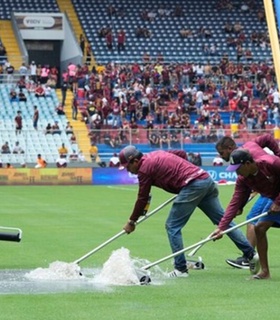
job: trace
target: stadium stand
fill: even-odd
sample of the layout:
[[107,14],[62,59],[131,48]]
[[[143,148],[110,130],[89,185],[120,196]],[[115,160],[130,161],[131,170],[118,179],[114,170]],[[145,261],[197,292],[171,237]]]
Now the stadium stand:
[[23,1],[15,0],[2,0],[1,2],[0,15],[0,19],[3,20],[7,20],[11,19],[11,12],[13,11],[28,12],[40,12],[44,13],[49,12],[59,12],[59,8],[56,1],[54,0],[27,0]]
[[[75,26],[77,41],[80,34],[84,33],[91,46],[97,66],[104,65],[106,72],[113,72],[106,69],[111,61],[118,68],[118,64],[129,64],[138,62],[143,72],[143,55],[146,51],[154,63],[157,56],[162,55],[165,65],[179,65],[187,61],[194,65],[209,63],[214,66],[219,64],[223,57],[227,54],[227,59],[235,63],[239,62],[235,45],[228,45],[228,35],[224,30],[224,26],[228,23],[233,25],[239,21],[242,26],[242,32],[233,33],[235,39],[243,33],[246,39],[242,39],[242,48],[252,52],[253,61],[258,65],[260,61],[266,65],[271,66],[271,52],[268,42],[263,46],[254,44],[250,37],[253,31],[264,36],[268,33],[265,21],[259,19],[258,11],[263,10],[262,0],[256,0],[249,10],[243,10],[240,1],[234,0],[230,1],[208,0],[195,1],[187,0],[164,0],[160,1],[152,0],[115,0],[111,3],[100,0],[72,0],[71,13],[69,5],[69,16],[74,17],[76,13],[80,23]],[[67,121],[71,120],[71,99],[67,98],[67,114],[58,116],[55,110],[62,96],[53,90],[50,97],[41,99],[24,90],[27,96],[27,103],[9,101],[9,94],[12,85],[2,83],[0,87],[0,102],[3,107],[0,112],[1,124],[1,143],[7,140],[12,147],[17,140],[26,152],[24,155],[5,154],[1,156],[3,162],[34,162],[37,154],[41,152],[49,163],[56,161],[58,148],[64,143],[69,150],[79,151],[79,145],[73,145],[63,129],[60,135],[45,134],[45,129],[48,123],[58,122],[61,129],[65,128]],[[10,11],[35,12],[57,12],[64,9],[68,15],[66,1],[62,0],[27,0],[23,2],[15,0],[5,0],[0,10],[0,19],[10,19]],[[153,150],[149,144],[146,130],[147,122],[145,118],[136,118],[139,129],[139,134],[133,136],[128,129],[128,140],[123,141],[114,148],[103,143],[104,132],[96,143],[99,149],[99,153],[103,160],[107,160],[126,143],[136,144],[144,153]],[[225,129],[236,138],[241,140],[251,138],[254,134],[247,131],[245,123],[238,125],[242,130],[236,130],[236,123],[232,123],[231,114],[227,104],[221,109],[213,92],[209,104],[210,117],[218,109]],[[214,143],[207,140],[202,144],[196,142],[190,129],[190,135],[180,134],[180,146],[188,152],[201,153],[205,159],[212,158],[215,154]],[[77,92],[79,111],[77,128],[83,128],[79,125],[85,122],[84,112],[89,104],[89,94],[83,85]],[[108,49],[105,37],[98,37],[98,31],[104,27],[109,27],[113,33],[113,50]],[[176,114],[178,106],[178,92],[162,107],[167,110],[168,116]],[[18,110],[22,111],[23,123],[23,129],[21,134],[15,134],[14,117]],[[116,34],[121,28],[126,32],[125,50],[118,52]],[[34,105],[38,106],[40,118],[38,131],[34,130],[32,120]],[[190,112],[190,119],[191,129],[197,129],[198,115],[196,111]],[[254,86],[254,98],[251,103],[257,105],[259,111],[262,107],[258,90]],[[112,131],[112,137],[118,136],[120,128],[107,123],[103,128]],[[149,36],[145,37],[137,37],[135,33],[138,26],[146,28]],[[192,35],[185,38],[180,36],[180,31],[183,27],[191,31]],[[214,83],[218,91],[223,89],[223,76]],[[239,61],[245,65],[251,63],[243,54]],[[162,130],[167,126],[167,122],[156,124],[157,129]],[[203,50],[214,45],[217,51],[213,53]],[[110,84],[111,88],[110,97],[117,82],[115,78]],[[205,135],[209,134],[210,128],[207,123],[203,128]],[[198,78],[196,77],[191,86],[199,88]],[[127,113],[121,120],[130,120]],[[223,3],[230,4],[231,8],[224,8]],[[159,90],[166,85],[161,84],[155,89]],[[256,84],[257,79],[255,75],[251,80]],[[239,119],[240,111],[235,114]],[[82,134],[87,138],[87,131]],[[90,123],[86,126],[91,130]],[[180,83],[179,90],[183,89]],[[111,11],[107,12],[110,5]],[[117,74],[121,69],[116,69]],[[82,150],[86,154],[88,150]]]
[[[111,2],[117,12],[112,15],[107,14],[108,4],[102,0],[86,1],[72,0],[86,35],[91,43],[97,62],[105,63],[109,61],[120,62],[142,62],[141,57],[146,50],[155,58],[160,51],[163,55],[166,62],[182,61],[204,62],[207,58],[213,63],[218,63],[221,54],[227,53],[230,59],[236,61],[236,51],[234,47],[229,47],[227,43],[228,34],[224,33],[224,27],[227,22],[231,23],[240,22],[246,37],[246,47],[251,50],[254,57],[259,60],[266,60],[271,58],[271,52],[269,48],[262,48],[253,44],[249,40],[252,31],[266,33],[267,31],[266,23],[258,20],[258,12],[263,6],[262,1],[257,1],[255,6],[248,12],[242,10],[240,1],[230,1],[233,9],[227,10],[218,7],[219,1],[207,0],[199,1],[183,0],[161,0],[160,4],[167,12],[161,17],[158,12],[159,2],[155,0],[150,1],[144,0],[139,1],[119,0]],[[98,37],[98,30],[108,26],[112,29],[114,40],[112,51],[108,50],[105,39]],[[124,29],[127,37],[125,52],[118,53],[116,46],[116,34],[119,29]],[[135,33],[137,26],[146,27],[151,33],[151,37],[145,38],[137,38]],[[214,43],[217,47],[217,53],[212,55],[203,53],[203,47],[206,43],[209,47]],[[185,38],[180,37],[179,31],[184,27],[192,31],[192,36]],[[140,16],[144,12],[151,12],[156,15],[151,21]],[[211,37],[206,37],[199,33],[202,27],[211,31]],[[176,5],[181,9],[181,15],[175,16]]]
[[[34,163],[38,153],[42,153],[46,159],[46,161],[50,163],[55,161],[57,157],[57,151],[63,142],[70,150],[77,148],[72,145],[64,129],[67,123],[67,118],[61,114],[59,117],[55,111],[59,102],[55,93],[53,90],[51,97],[41,98],[36,98],[34,93],[30,93],[25,89],[23,89],[27,97],[27,103],[17,101],[11,102],[9,98],[9,93],[11,86],[2,84],[0,87],[0,103],[2,107],[1,112],[1,116],[3,129],[1,131],[1,142],[8,141],[11,146],[14,146],[16,141],[19,141],[25,153],[23,155],[5,154],[0,156],[3,162],[19,163],[24,161]],[[23,122],[23,129],[21,133],[17,134],[15,131],[15,123],[14,119],[17,111],[21,111]],[[56,121],[62,130],[61,134],[45,134],[45,129],[48,123],[54,124]],[[34,106],[38,106],[39,112],[39,124],[37,132],[33,127],[33,120]]]

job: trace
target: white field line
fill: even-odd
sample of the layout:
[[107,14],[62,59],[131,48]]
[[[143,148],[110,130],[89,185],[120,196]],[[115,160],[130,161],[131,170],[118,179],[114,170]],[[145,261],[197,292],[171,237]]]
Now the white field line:
[[130,191],[134,192],[138,189],[129,188],[121,187],[110,186],[107,186],[108,188],[118,190],[126,191]]

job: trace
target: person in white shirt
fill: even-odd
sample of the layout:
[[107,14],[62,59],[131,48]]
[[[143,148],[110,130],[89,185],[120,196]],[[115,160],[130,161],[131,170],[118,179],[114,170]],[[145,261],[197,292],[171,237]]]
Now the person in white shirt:
[[199,64],[195,66],[196,75],[200,78],[204,75],[204,66],[200,64]]
[[29,67],[30,73],[30,77],[32,81],[36,82],[37,80],[37,64],[36,66],[35,61],[32,61]]
[[120,163],[118,155],[115,153],[114,153],[112,157],[110,159],[109,163],[109,167],[119,167],[120,165]]
[[19,144],[18,140],[15,144],[14,148],[13,149],[13,154],[23,154],[24,152],[24,151]]
[[85,157],[82,151],[80,150],[78,153],[78,159],[81,163],[82,162],[86,161]]
[[200,90],[199,89],[196,93],[196,105],[197,109],[200,109],[203,103],[203,92]]
[[223,159],[218,155],[216,155],[212,162],[213,166],[222,166],[223,164]]
[[120,101],[121,91],[121,89],[118,84],[115,84],[115,86],[112,91],[113,95],[113,98],[117,98],[118,100],[119,101]]
[[145,91],[146,95],[150,95],[153,91],[153,89],[151,85],[152,84],[148,84]]
[[274,90],[273,94],[272,92],[273,104],[278,107],[279,107],[280,97],[280,93],[276,90]]
[[28,69],[25,64],[26,63],[22,63],[21,67],[19,69],[19,74],[25,78],[26,80],[28,73]]
[[210,53],[211,55],[215,55],[216,54],[216,50],[217,50],[216,46],[213,42],[210,47]]
[[279,107],[275,104],[272,110],[273,118],[275,125],[276,128],[278,128],[280,123],[280,116]]
[[60,154],[59,158],[57,158],[56,162],[56,166],[59,168],[67,167],[67,159],[61,155]]
[[52,89],[49,85],[45,85],[44,88],[45,92],[45,96],[47,97],[51,97],[52,95]]

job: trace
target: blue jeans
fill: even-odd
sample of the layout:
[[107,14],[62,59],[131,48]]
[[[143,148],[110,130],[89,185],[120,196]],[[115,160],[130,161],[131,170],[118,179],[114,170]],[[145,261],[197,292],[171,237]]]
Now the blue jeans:
[[[224,211],[220,203],[218,196],[218,189],[214,181],[210,177],[204,180],[195,180],[183,187],[174,201],[166,222],[166,228],[171,248],[173,253],[181,250],[184,248],[181,230],[187,223],[192,214],[197,207],[201,209],[208,217],[212,221],[214,225],[218,225],[224,213]],[[254,249],[250,244],[241,230],[237,229],[227,234],[237,247],[243,252],[244,256],[251,258],[254,253]],[[175,257],[175,268],[181,271],[186,270],[186,259],[183,253]],[[228,227],[232,227],[235,225],[232,221]]]
[[[248,220],[251,218],[256,216],[262,213],[269,211],[270,208],[273,202],[274,201],[270,199],[261,195],[259,197],[248,214],[246,218]],[[280,228],[280,213],[272,213],[274,214],[270,214],[252,222],[250,223],[255,225],[259,222],[273,222],[273,227]]]

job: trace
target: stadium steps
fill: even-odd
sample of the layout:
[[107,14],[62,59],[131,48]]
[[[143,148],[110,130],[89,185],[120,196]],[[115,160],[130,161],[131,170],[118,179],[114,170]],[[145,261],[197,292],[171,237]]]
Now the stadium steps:
[[[85,123],[81,121],[80,122],[79,115],[78,113],[78,120],[76,121],[72,119],[72,104],[73,94],[70,90],[69,92],[68,90],[65,103],[65,116],[72,126],[76,137],[79,150],[83,151],[83,153],[87,161],[91,162],[91,159],[89,154],[89,150],[91,146],[89,137],[88,136],[88,129]],[[60,102],[62,99],[62,94],[60,89],[56,89],[56,93],[59,100]]]
[[[57,3],[59,7],[61,12],[66,12],[71,24],[76,36],[77,41],[79,44],[79,38],[80,34],[84,34],[85,36],[85,33],[77,15],[74,7],[72,3],[72,1],[66,0],[57,0]],[[91,60],[93,65],[97,64],[96,63],[94,57],[92,53]],[[89,66],[90,69],[93,66]],[[85,60],[85,55],[84,58]]]
[[0,36],[1,40],[7,51],[8,61],[14,66],[15,70],[18,70],[22,64],[22,58],[18,44],[16,40],[12,26],[12,24],[10,20],[0,20]]

